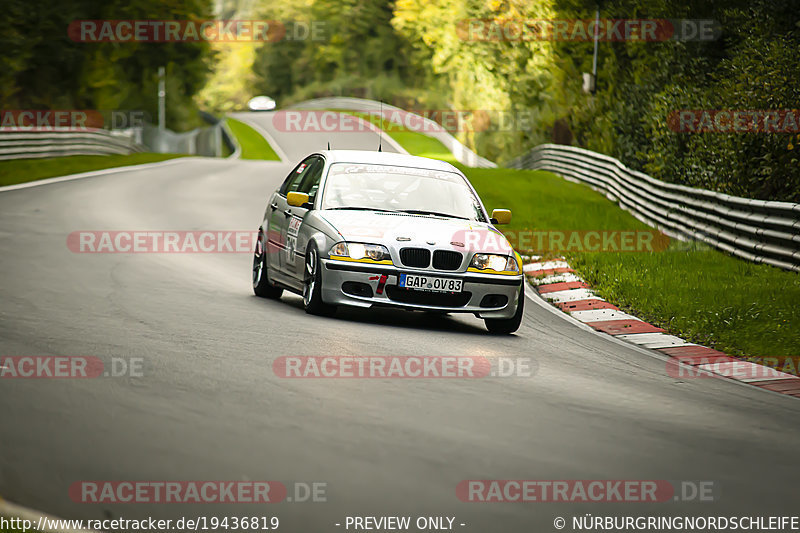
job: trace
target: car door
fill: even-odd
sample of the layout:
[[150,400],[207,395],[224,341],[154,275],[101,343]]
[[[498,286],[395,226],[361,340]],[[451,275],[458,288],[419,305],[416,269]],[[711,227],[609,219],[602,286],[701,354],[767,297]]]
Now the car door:
[[286,197],[287,193],[298,189],[304,176],[316,159],[315,155],[304,160],[293,169],[273,196],[269,205],[267,218],[268,261],[269,268],[274,272],[285,273],[286,269],[287,245],[289,245],[286,240],[287,232],[289,207]]
[[[284,257],[284,271],[299,280],[303,281],[304,273],[305,252],[308,240],[308,234],[301,232],[301,226],[308,209],[296,206],[288,206],[285,212],[286,220],[284,239],[286,246],[286,253]],[[324,158],[317,156],[312,156],[314,159],[304,171],[302,177],[295,190],[309,195],[309,202],[313,204],[322,175],[324,164]]]

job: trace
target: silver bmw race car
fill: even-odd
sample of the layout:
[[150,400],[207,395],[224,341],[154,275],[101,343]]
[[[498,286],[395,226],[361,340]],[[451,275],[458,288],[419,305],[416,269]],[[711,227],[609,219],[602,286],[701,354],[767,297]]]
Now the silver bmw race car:
[[518,330],[523,316],[524,288],[521,259],[494,225],[510,222],[511,212],[497,208],[489,217],[470,182],[458,169],[442,161],[395,153],[337,150],[313,153],[297,165],[271,197],[259,229],[253,265],[253,289],[257,296],[279,299],[285,289],[302,295],[306,312],[327,316],[339,306],[364,307],[383,306],[440,313],[472,313],[484,320],[489,332],[508,333]]

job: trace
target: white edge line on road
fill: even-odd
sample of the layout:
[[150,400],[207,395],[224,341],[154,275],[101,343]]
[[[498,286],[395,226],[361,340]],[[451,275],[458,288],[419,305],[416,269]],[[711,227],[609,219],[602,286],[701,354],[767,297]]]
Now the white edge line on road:
[[0,187],[0,193],[3,192],[30,188],[68,181],[112,174],[146,169],[161,166],[166,166],[180,162],[184,160],[196,158],[191,157],[180,157],[158,162],[133,165],[122,166],[57,177],[49,178]]
[[33,526],[32,530],[44,531],[51,533],[75,533],[79,532],[86,533],[86,532],[95,533],[91,530],[85,529],[76,529],[66,528],[62,529],[54,528],[48,528],[38,529],[41,520],[45,519],[54,520],[71,520],[69,519],[62,519],[55,516],[10,502],[0,497],[0,515],[9,518],[18,518],[32,522]]
[[266,130],[259,125],[242,117],[235,117],[231,116],[234,120],[238,120],[245,123],[257,131],[272,147],[281,160],[281,162],[288,163],[292,162],[280,145]]
[[235,149],[232,154],[224,159],[230,159],[237,160],[241,158],[242,150],[241,146],[236,137],[230,129],[227,123],[228,116],[221,120],[221,126],[225,133],[231,140],[231,142],[235,145]]

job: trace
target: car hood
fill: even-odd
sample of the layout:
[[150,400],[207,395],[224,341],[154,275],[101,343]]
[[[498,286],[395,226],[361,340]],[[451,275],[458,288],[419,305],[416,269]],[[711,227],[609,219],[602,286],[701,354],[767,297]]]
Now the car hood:
[[391,247],[419,246],[440,249],[450,249],[462,251],[491,251],[509,254],[513,250],[503,235],[489,224],[480,222],[431,216],[367,211],[327,210],[319,214],[343,236],[345,241],[381,244]]

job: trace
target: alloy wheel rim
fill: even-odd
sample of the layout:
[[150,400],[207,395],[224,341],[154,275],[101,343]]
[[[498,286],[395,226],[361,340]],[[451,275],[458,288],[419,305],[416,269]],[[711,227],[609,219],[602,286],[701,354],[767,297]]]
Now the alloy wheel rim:
[[264,258],[261,233],[259,234],[256,246],[256,250],[254,255],[253,264],[253,285],[256,286],[260,283],[263,272],[263,264]]
[[312,248],[309,252],[306,261],[306,281],[304,285],[304,292],[303,296],[305,306],[309,305],[315,288],[316,260],[316,251]]

